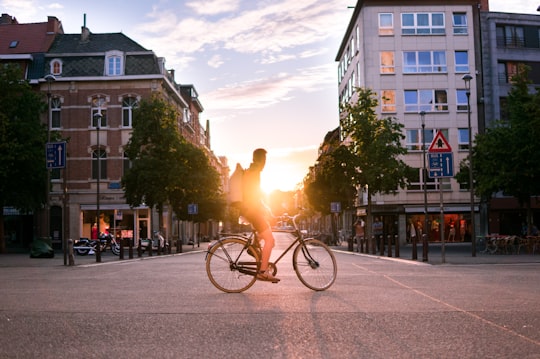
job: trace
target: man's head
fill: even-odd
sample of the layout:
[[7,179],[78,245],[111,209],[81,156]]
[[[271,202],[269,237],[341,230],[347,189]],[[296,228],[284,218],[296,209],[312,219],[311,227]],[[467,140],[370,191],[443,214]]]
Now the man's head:
[[253,153],[253,163],[264,166],[266,161],[266,155],[267,151],[265,149],[259,148],[260,149],[256,149]]

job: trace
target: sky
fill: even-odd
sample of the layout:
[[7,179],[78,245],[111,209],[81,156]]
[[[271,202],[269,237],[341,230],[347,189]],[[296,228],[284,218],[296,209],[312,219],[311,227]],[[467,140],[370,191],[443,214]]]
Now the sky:
[[[338,89],[336,56],[357,0],[115,0],[56,0],[0,0],[1,11],[15,17],[19,23],[46,22],[48,16],[55,16],[62,22],[64,33],[80,33],[86,13],[86,26],[94,33],[110,33],[121,32],[166,61],[166,68],[175,70],[176,83],[194,85],[204,109],[199,119],[203,125],[210,121],[211,147],[216,156],[227,156],[232,173],[237,162],[244,167],[250,166],[252,150],[262,147],[268,151],[266,167],[262,175],[262,188],[268,192],[277,189],[284,191],[293,190],[302,180],[316,161],[318,149],[326,133],[338,127]],[[540,0],[490,0],[490,11],[539,14],[536,10]]]

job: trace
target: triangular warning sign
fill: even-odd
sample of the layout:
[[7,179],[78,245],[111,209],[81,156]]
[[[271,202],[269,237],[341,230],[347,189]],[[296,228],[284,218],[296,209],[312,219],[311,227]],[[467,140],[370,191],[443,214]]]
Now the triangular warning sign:
[[430,146],[428,152],[452,152],[452,150],[448,142],[440,130],[437,133]]

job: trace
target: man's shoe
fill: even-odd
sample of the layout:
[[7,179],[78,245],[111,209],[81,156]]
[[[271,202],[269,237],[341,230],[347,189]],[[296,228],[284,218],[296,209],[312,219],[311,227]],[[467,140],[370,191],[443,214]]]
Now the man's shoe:
[[258,275],[257,273],[257,278],[258,280],[267,281],[274,283],[277,283],[281,280],[280,279],[273,276],[270,272],[266,271],[259,271]]

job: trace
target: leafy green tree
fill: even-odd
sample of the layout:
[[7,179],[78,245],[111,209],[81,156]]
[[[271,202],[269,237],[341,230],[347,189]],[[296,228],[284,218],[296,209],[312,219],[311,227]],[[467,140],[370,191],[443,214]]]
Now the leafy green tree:
[[[485,132],[476,136],[472,150],[474,187],[475,193],[484,198],[490,198],[494,193],[501,192],[514,197],[519,201],[521,208],[526,207],[527,219],[530,228],[532,213],[530,206],[530,197],[540,194],[540,92],[530,92],[529,68],[521,64],[518,69],[518,73],[512,78],[512,88],[509,94],[507,104],[508,120],[496,122],[493,127],[487,128]],[[469,184],[469,163],[466,159],[460,165],[460,170],[456,177],[459,182]]]
[[414,170],[403,161],[402,156],[407,153],[406,148],[402,146],[401,142],[405,137],[403,133],[404,126],[393,117],[377,118],[375,110],[379,103],[373,90],[362,88],[356,88],[357,101],[344,104],[341,109],[341,122],[342,135],[348,148],[355,157],[353,164],[357,170],[353,176],[358,185],[368,185],[368,213],[366,233],[367,237],[371,239],[371,225],[372,221],[371,198],[376,193],[388,194],[397,192],[398,187],[405,188],[413,174]]
[[[162,227],[162,215],[165,204],[170,204],[177,215],[181,219],[191,219],[197,221],[204,221],[211,218],[217,219],[221,218],[225,202],[220,189],[220,178],[218,173],[210,164],[204,152],[185,140],[178,131],[176,111],[160,97],[156,96],[149,100],[143,100],[135,111],[132,136],[125,149],[128,156],[132,161],[132,166],[122,178],[122,183],[127,201],[132,206],[137,206],[143,203],[151,207],[155,207],[159,214],[159,226]],[[194,217],[188,217],[187,208],[190,203],[198,203],[198,214]]]
[[159,214],[160,228],[162,227],[162,217],[164,206],[168,201],[166,189],[170,186],[173,175],[171,170],[172,166],[177,160],[181,150],[180,145],[182,140],[176,124],[177,114],[174,108],[166,103],[162,98],[155,96],[148,100],[143,100],[134,112],[133,133],[125,148],[125,152],[132,161],[132,166],[123,176],[122,183],[127,203],[135,207],[144,203],[151,208],[155,207]]
[[5,253],[3,207],[9,205],[23,211],[37,210],[46,203],[46,183],[47,175],[44,150],[47,139],[47,127],[40,121],[40,116],[46,109],[46,105],[37,93],[33,91],[27,81],[24,81],[22,72],[16,65],[0,66],[0,154],[0,216],[0,253]]
[[[225,198],[221,190],[219,173],[211,166],[205,153],[200,149],[189,143],[184,141],[182,144],[179,160],[173,168],[175,172],[174,179],[174,184],[168,188],[168,193],[169,199],[174,211],[180,219],[186,220],[191,219],[197,222],[203,222],[210,219],[219,219],[223,218],[226,203]],[[188,205],[195,202],[198,206],[198,211],[197,215],[188,215]]]

